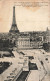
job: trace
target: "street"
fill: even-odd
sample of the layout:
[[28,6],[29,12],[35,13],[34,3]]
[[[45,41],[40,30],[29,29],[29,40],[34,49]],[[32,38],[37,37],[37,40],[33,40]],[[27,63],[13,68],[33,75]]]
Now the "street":
[[[32,61],[32,62],[37,64],[39,74],[39,81],[50,81],[50,77],[49,79],[50,73],[50,61],[49,57],[50,59],[50,54],[46,52],[42,49],[36,49],[38,50],[34,49],[36,50],[23,50],[24,53],[28,56],[33,56],[34,58]],[[48,54],[48,56],[49,64],[46,59],[46,58]],[[36,78],[37,80],[38,77]],[[43,63],[43,64],[42,65],[42,63]],[[35,74],[36,76],[36,73]],[[35,81],[36,81],[36,80],[35,80]]]

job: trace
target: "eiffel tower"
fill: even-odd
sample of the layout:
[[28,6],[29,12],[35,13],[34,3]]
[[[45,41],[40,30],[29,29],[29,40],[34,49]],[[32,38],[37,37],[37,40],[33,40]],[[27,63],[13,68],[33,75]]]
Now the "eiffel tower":
[[17,27],[15,15],[15,5],[13,8],[13,19],[11,28],[9,32],[12,33],[19,33],[19,31]]

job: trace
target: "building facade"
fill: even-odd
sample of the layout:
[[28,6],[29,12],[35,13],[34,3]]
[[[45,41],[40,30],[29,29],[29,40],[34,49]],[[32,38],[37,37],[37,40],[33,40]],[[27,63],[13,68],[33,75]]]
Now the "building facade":
[[26,35],[22,34],[24,35],[20,35],[17,40],[16,43],[17,48],[20,49],[29,49],[30,47],[30,36],[25,34]]

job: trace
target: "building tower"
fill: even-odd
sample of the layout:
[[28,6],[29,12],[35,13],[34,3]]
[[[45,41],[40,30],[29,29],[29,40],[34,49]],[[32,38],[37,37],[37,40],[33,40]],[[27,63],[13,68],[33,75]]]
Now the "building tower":
[[17,27],[15,15],[15,5],[13,8],[13,19],[11,28],[9,32],[12,33],[19,33],[19,31]]
[[49,31],[48,26],[46,30],[47,31]]

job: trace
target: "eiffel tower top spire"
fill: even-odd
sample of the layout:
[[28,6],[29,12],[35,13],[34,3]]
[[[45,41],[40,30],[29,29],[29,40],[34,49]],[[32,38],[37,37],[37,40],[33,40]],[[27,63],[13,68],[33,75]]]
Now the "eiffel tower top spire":
[[13,8],[13,20],[12,25],[16,24],[15,13],[15,5]]
[[11,28],[9,32],[15,33],[13,32],[18,33],[19,33],[19,31],[17,27],[15,15],[15,6],[13,6],[13,19]]

